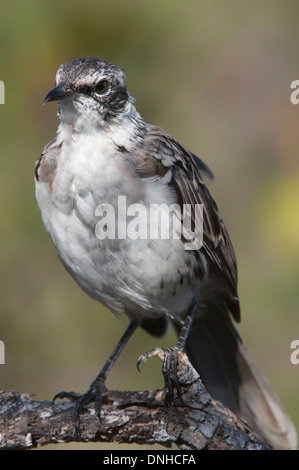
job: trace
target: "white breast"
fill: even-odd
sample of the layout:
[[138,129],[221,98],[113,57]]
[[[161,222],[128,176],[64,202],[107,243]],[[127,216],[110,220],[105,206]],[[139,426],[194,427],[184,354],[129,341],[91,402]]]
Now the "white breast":
[[149,207],[149,203],[175,202],[168,187],[158,182],[143,180],[134,175],[123,155],[118,150],[114,142],[118,139],[123,142],[125,134],[114,129],[113,136],[97,129],[95,133],[66,134],[57,166],[57,172],[52,185],[52,194],[48,192],[45,183],[37,182],[36,193],[44,223],[53,240],[63,264],[78,283],[89,295],[98,300],[115,312],[122,311],[143,313],[149,316],[163,313],[175,315],[186,310],[186,305],[192,302],[193,294],[192,289],[180,285],[181,276],[186,274],[190,268],[187,262],[187,254],[180,240],[99,240],[94,233],[98,219],[95,214],[99,204],[106,203],[111,204],[117,212],[118,196],[126,196],[127,204],[142,203]]

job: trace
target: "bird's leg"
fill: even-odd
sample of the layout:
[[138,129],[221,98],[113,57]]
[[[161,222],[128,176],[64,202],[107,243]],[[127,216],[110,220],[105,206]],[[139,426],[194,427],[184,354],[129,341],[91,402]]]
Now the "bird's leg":
[[132,320],[119,341],[100,372],[90,386],[86,393],[81,395],[71,392],[61,392],[55,395],[53,400],[60,399],[68,399],[75,402],[75,433],[78,439],[80,438],[80,414],[82,413],[84,406],[88,405],[91,401],[95,400],[95,406],[98,417],[101,418],[101,412],[103,396],[104,396],[107,390],[105,385],[105,381],[111,369],[122,350],[129,339],[135,331],[138,325],[137,320]]
[[165,402],[167,406],[173,402],[173,393],[175,388],[180,398],[181,396],[181,391],[177,375],[177,351],[184,351],[186,343],[192,324],[194,316],[199,304],[199,301],[195,301],[191,306],[183,324],[180,333],[178,340],[174,346],[168,350],[161,347],[157,347],[152,350],[141,355],[137,362],[137,367],[140,372],[140,364],[146,362],[150,357],[158,355],[163,360],[162,373],[164,378],[165,390]]

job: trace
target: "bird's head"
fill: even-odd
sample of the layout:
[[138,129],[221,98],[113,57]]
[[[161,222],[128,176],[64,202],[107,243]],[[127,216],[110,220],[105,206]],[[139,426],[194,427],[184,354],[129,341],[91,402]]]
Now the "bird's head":
[[127,112],[133,100],[127,90],[125,79],[125,70],[102,59],[87,57],[89,58],[74,59],[60,66],[56,75],[56,87],[49,92],[44,99],[44,103],[54,101],[58,101],[60,105],[60,115],[61,119],[72,121],[76,120],[79,116],[88,118],[92,115],[100,122],[104,123],[116,118]]

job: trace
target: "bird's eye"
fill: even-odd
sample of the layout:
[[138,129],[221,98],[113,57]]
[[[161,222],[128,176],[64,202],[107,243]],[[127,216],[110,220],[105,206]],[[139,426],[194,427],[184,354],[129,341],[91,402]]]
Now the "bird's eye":
[[100,94],[101,94],[105,93],[108,87],[108,82],[107,80],[103,80],[99,82],[95,87],[95,91]]

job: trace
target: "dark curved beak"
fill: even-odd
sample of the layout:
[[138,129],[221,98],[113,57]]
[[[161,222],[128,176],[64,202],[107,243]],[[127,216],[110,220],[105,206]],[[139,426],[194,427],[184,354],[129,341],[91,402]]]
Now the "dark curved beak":
[[52,89],[45,97],[43,101],[43,104],[53,101],[60,101],[66,98],[70,98],[74,95],[74,91],[67,87],[68,86],[64,83],[63,83],[58,86]]

